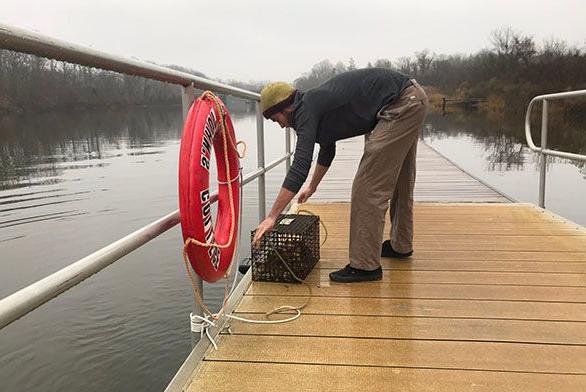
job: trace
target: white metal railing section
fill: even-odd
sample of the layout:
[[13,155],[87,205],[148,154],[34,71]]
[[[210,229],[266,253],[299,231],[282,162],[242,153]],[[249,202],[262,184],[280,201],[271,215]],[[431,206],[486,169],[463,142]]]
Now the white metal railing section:
[[[195,88],[225,93],[238,97],[255,101],[257,121],[257,169],[243,176],[241,187],[258,178],[258,194],[259,222],[265,218],[266,210],[265,173],[285,161],[288,169],[290,165],[291,149],[290,130],[287,128],[285,139],[286,154],[265,165],[264,142],[264,120],[260,107],[260,94],[241,89],[186,73],[136,60],[127,59],[80,46],[0,23],[0,49],[7,49],[68,62],[171,83],[182,86],[183,117],[185,118],[188,110],[195,97]],[[64,268],[43,279],[24,288],[0,301],[0,329],[23,316],[116,261],[178,224],[181,220],[177,209],[148,225]],[[211,203],[217,202],[217,192],[211,196]],[[201,293],[202,281],[197,277]],[[196,309],[196,313],[201,314],[201,309]]]
[[[547,149],[548,123],[548,101],[586,96],[586,90],[579,90],[575,91],[542,95],[533,98],[530,102],[526,111],[525,124],[525,133],[527,143],[530,149],[541,154],[540,178],[539,183],[539,206],[545,209],[545,186],[546,176],[547,156],[553,156],[573,160],[586,161],[586,155],[577,154]],[[532,109],[537,101],[542,101],[541,145],[541,147],[537,147],[534,143],[531,134],[531,129],[530,118]]]

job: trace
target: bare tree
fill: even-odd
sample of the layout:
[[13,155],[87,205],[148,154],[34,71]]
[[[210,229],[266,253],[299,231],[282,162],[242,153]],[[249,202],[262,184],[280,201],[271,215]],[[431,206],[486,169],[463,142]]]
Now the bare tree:
[[391,69],[395,68],[394,67],[392,61],[388,59],[377,59],[374,64],[375,67]]
[[422,51],[415,53],[416,73],[418,75],[422,75],[428,73],[434,60],[434,55],[430,54],[429,50],[426,49]]
[[566,42],[552,38],[544,40],[541,52],[543,56],[550,57],[561,57],[567,54],[569,50],[569,48]]
[[349,62],[347,69],[350,71],[350,70],[354,70],[358,68],[357,67],[355,61],[353,57],[350,57]]
[[398,58],[395,64],[396,64],[396,69],[401,72],[408,75],[412,75],[415,74],[417,68],[416,63],[415,61],[408,57],[401,57],[399,58]]
[[341,62],[339,62],[334,65],[328,60],[323,60],[312,67],[311,71],[296,79],[294,83],[297,88],[301,90],[306,90],[312,87],[314,87],[322,83],[336,75],[346,71],[349,69]]
[[514,31],[509,26],[492,32],[491,36],[491,40],[498,55],[508,58],[516,62],[520,62],[528,65],[530,58],[536,54],[536,46],[532,37],[523,35],[522,33]]

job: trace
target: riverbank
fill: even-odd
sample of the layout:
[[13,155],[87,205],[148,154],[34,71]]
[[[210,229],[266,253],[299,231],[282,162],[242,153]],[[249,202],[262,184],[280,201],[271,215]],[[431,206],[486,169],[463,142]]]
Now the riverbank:
[[[490,92],[486,94],[474,94],[468,89],[458,90],[453,94],[444,93],[434,86],[424,86],[429,98],[432,111],[438,113],[480,112],[492,119],[510,122],[515,118],[524,119],[527,106],[532,98],[541,94],[562,92],[567,90],[544,92],[538,89],[530,93],[516,93],[523,87],[511,85],[507,88],[507,92]],[[550,115],[556,117],[565,122],[575,122],[586,123],[586,113],[584,109],[585,99],[575,99],[573,100],[553,101],[549,103],[548,111]],[[535,110],[534,116],[540,116],[539,110]]]

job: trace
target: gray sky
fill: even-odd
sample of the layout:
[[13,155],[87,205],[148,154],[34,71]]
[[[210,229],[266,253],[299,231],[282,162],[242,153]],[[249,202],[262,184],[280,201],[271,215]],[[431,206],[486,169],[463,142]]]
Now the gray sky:
[[425,49],[441,54],[470,53],[490,46],[490,31],[507,26],[533,36],[539,44],[545,39],[555,37],[581,47],[586,47],[586,0],[534,0],[530,1],[478,0],[409,1],[375,0],[298,0],[294,1],[264,0],[221,1],[173,0],[162,1],[144,0],[0,0],[0,22],[36,31],[47,35],[120,55],[154,61],[163,64],[178,64],[198,70],[213,78],[248,80],[293,80],[323,59],[346,62],[352,56],[359,67],[379,58],[395,59]]

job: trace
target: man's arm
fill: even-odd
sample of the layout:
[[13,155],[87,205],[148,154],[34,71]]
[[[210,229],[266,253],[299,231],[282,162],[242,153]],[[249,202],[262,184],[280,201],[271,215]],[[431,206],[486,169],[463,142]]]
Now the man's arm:
[[295,193],[283,187],[282,187],[274,203],[268,216],[268,218],[273,218],[275,221],[279,215],[285,208],[293,198],[295,195]]
[[[295,193],[283,187],[282,187],[274,203],[270,213],[258,227],[253,240],[253,246],[257,246],[259,242],[267,231],[271,231],[274,227],[276,220],[280,214],[294,197]],[[323,166],[317,163],[310,182],[307,188],[300,193],[299,198],[299,203],[304,203],[314,192],[329,168],[329,166]]]
[[336,147],[335,143],[329,143],[331,144],[320,145],[320,148],[317,161],[312,178],[311,177],[310,184],[299,194],[298,201],[299,203],[303,203],[307,201],[307,199],[313,195],[322,179],[328,170],[335,156],[336,151]]
[[269,214],[258,227],[253,240],[253,246],[258,246],[259,241],[261,240],[265,233],[272,230],[280,213],[282,212],[295,195],[295,193],[283,187],[282,187],[277,197]]
[[[316,189],[328,170],[331,163],[335,155],[335,142],[330,145],[320,147],[320,152],[313,175],[308,186],[303,191],[299,193],[298,202],[302,203],[306,202],[308,198],[312,196]],[[282,187],[274,203],[269,215],[258,227],[253,240],[253,245],[257,246],[265,233],[272,230],[279,215],[293,198],[297,192],[298,188],[294,188],[295,192],[284,187]],[[288,184],[287,179],[283,185]]]
[[305,203],[315,192],[318,186],[323,178],[327,172],[330,166],[324,166],[318,163],[316,163],[315,169],[309,184],[304,190],[299,193],[298,202],[301,203]]
[[312,115],[300,108],[295,111],[297,139],[293,162],[286,176],[281,189],[274,203],[270,213],[267,217],[258,227],[253,240],[253,245],[257,246],[265,233],[273,229],[279,214],[284,210],[287,205],[299,191],[299,190],[307,178],[311,165],[319,121],[318,115]]

